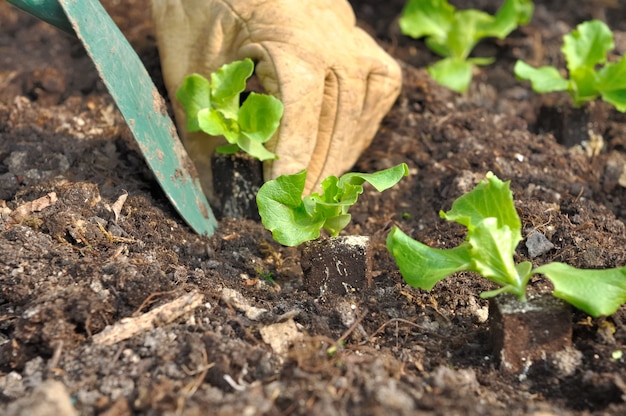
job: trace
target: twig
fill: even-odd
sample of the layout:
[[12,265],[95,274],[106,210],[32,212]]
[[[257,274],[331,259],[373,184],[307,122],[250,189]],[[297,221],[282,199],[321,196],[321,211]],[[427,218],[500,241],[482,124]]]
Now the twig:
[[443,337],[440,334],[428,331],[428,329],[423,326],[407,320],[400,318],[394,318],[389,320],[383,324],[369,337],[370,343],[374,337],[379,333],[383,331],[389,324],[396,322],[404,323],[429,333],[436,336]]
[[202,304],[204,295],[194,292],[182,296],[166,304],[157,307],[152,310],[137,317],[124,318],[112,326],[108,326],[101,332],[92,337],[94,344],[109,346],[130,338],[136,335],[150,330],[156,327],[170,323],[187,313],[192,311]]
[[152,303],[156,302],[156,300],[153,302],[153,298],[154,299],[159,296],[163,296],[175,293],[175,288],[174,290],[161,292],[154,292],[149,295],[142,303],[132,315],[134,317],[139,315],[143,309],[147,307],[148,305]]
[[338,346],[349,337],[363,320],[369,311],[365,309],[362,315],[358,317],[348,330],[344,332],[344,334],[335,342],[335,346]]
[[181,395],[178,397],[176,415],[178,416],[183,414],[186,400],[190,398],[195,394],[197,390],[202,384],[208,372],[216,363],[208,363],[208,357],[206,352],[206,348],[201,350],[202,356],[202,365],[197,369],[193,373],[198,375],[189,383],[183,387]]

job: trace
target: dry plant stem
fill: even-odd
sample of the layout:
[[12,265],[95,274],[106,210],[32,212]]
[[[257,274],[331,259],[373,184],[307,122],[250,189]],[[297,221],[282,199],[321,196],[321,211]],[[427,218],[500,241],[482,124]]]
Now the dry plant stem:
[[130,338],[136,335],[150,330],[156,327],[168,324],[187,313],[202,305],[204,295],[197,293],[188,293],[168,303],[155,308],[152,310],[137,317],[128,318],[124,318],[112,326],[107,326],[104,330],[93,337],[94,344],[100,345],[109,346]]
[[405,319],[399,318],[392,318],[383,324],[369,337],[368,341],[371,342],[373,341],[374,337],[384,330],[387,326],[393,323],[403,323],[421,330],[430,334],[442,338],[446,336],[430,331],[425,327]]
[[214,365],[214,363],[208,363],[208,358],[206,350],[202,349],[201,351],[202,355],[202,365],[197,369],[193,372],[196,376],[191,382],[184,386],[178,398],[177,403],[176,415],[184,415],[185,401],[193,396],[201,385],[205,378],[208,372]]
[[48,364],[48,370],[52,373],[58,370],[58,365],[60,361],[63,350],[64,345],[63,340],[57,340],[59,341],[53,342],[52,346],[54,347],[54,351],[52,356]]
[[134,317],[139,316],[140,312],[149,305],[154,303],[157,302],[156,298],[162,296],[170,295],[171,294],[175,293],[176,290],[171,290],[171,291],[151,293],[142,303],[132,315]]
[[361,316],[358,317],[355,321],[343,334],[335,343],[335,346],[338,346],[348,338],[361,323],[363,320],[367,315],[369,311],[366,309]]

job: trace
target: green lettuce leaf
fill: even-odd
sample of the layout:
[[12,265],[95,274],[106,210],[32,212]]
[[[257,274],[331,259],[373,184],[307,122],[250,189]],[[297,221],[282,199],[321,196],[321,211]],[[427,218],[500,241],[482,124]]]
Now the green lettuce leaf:
[[394,258],[405,281],[411,286],[427,290],[431,290],[436,283],[457,272],[471,270],[470,246],[466,243],[451,249],[439,249],[430,247],[409,237],[397,227],[394,227],[388,235],[386,243],[388,249]]
[[626,56],[615,63],[607,63],[599,72],[597,78],[597,88],[601,93],[603,100],[613,105],[621,112],[626,112]]
[[536,268],[533,272],[545,275],[554,285],[554,296],[564,300],[579,309],[594,317],[613,314],[620,306],[626,302],[626,267],[599,270],[591,269],[578,269],[564,263],[554,262]]
[[539,68],[535,68],[522,61],[517,61],[514,68],[514,72],[517,78],[530,81],[533,90],[539,93],[545,93],[557,91],[567,91],[570,87],[570,83],[567,79],[563,78],[556,68],[549,66],[544,66]]
[[184,78],[184,79],[176,94],[177,99],[181,102],[187,116],[187,130],[190,132],[195,132],[200,130],[198,119],[198,114],[202,109],[211,109],[211,86],[209,81],[205,78],[198,74],[192,74]]
[[257,203],[262,222],[266,229],[272,232],[273,238],[278,242],[287,246],[296,246],[304,242],[319,238],[322,227],[332,236],[337,236],[341,230],[347,226],[351,218],[348,210],[357,201],[358,197],[363,191],[363,184],[367,182],[380,192],[394,185],[403,177],[408,175],[408,166],[404,163],[376,173],[348,173],[339,178],[335,176],[330,176],[321,183],[322,194],[314,193],[303,198],[302,194],[305,186],[306,170],[293,175],[281,175],[277,179],[266,182],[259,190],[257,197]]
[[237,61],[224,65],[217,71],[211,74],[211,92],[212,100],[215,104],[226,117],[235,119],[239,108],[240,94],[246,89],[246,81],[252,74],[254,70],[254,65],[251,59],[246,59],[241,61]]
[[246,86],[246,82],[254,70],[254,63],[248,58],[241,61],[236,61],[223,66],[217,71],[211,74],[211,82],[198,74],[191,74],[184,79],[176,95],[183,106],[187,117],[187,129],[191,132],[202,131],[212,136],[224,136],[229,144],[217,147],[216,152],[228,154],[241,150],[262,161],[276,159],[277,155],[266,149],[264,145],[278,129],[283,113],[283,104],[273,96],[251,92],[240,107],[240,97]]
[[592,68],[599,64],[606,62],[607,53],[614,49],[613,34],[604,22],[597,20],[591,20],[578,25],[575,30],[564,36],[563,41],[562,52],[566,58],[568,70],[571,72],[581,68]]
[[468,58],[471,52],[479,41],[488,37],[504,38],[519,25],[528,23],[535,7],[531,0],[506,0],[497,13],[493,16],[476,9],[457,10],[445,0],[409,0],[402,13],[399,23],[403,33],[414,38],[426,37],[426,45],[435,53],[445,58],[428,68],[430,75],[439,83],[455,91],[464,92],[468,89],[472,78],[473,65],[486,65],[493,60],[485,58]]

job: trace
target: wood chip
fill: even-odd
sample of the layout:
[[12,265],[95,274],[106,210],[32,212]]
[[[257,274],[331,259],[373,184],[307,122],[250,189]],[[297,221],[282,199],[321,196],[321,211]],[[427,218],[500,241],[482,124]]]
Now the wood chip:
[[27,202],[19,206],[13,211],[9,215],[9,224],[14,225],[18,224],[34,212],[38,212],[52,205],[57,202],[58,198],[56,192],[50,192],[45,196],[32,201]]
[[111,207],[112,212],[113,211],[115,219],[115,222],[117,222],[121,213],[122,208],[127,199],[128,195],[128,193],[123,193],[125,194],[120,195],[116,201]]
[[152,310],[137,317],[124,318],[113,325],[109,325],[101,332],[93,336],[93,344],[110,346],[139,334],[170,323],[189,312],[202,305],[204,296],[196,292],[192,292],[184,295],[166,304],[157,307]]

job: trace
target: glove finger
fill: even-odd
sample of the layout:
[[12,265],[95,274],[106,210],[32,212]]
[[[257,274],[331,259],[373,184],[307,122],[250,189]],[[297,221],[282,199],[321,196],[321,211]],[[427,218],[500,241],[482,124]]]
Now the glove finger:
[[361,151],[361,147],[358,142],[359,138],[355,136],[365,94],[365,88],[366,84],[361,77],[350,77],[345,68],[334,67],[329,70],[325,78],[323,104],[319,119],[319,126],[316,151],[312,156],[307,183],[309,189],[316,188],[324,178],[330,175],[339,175],[348,170],[353,166]]
[[328,175],[339,175],[351,169],[360,155],[370,144],[374,137],[382,119],[394,103],[400,91],[402,79],[399,65],[382,51],[368,36],[363,43],[372,43],[360,49],[370,51],[370,55],[357,58],[358,64],[350,68],[356,70],[348,74],[348,70],[340,67],[333,68],[331,74],[327,75],[323,109],[327,111],[320,119],[318,142],[329,143],[324,152],[314,153],[311,163],[312,170],[318,176],[311,175],[312,186],[316,186]]
[[364,50],[370,51],[370,55],[361,59],[360,66],[368,71],[366,78],[366,90],[363,105],[355,135],[361,138],[362,151],[369,146],[375,135],[383,118],[389,111],[399,95],[402,85],[402,72],[398,63],[388,55],[378,45],[366,46],[368,44],[375,44],[375,41],[360,29],[357,35]]

